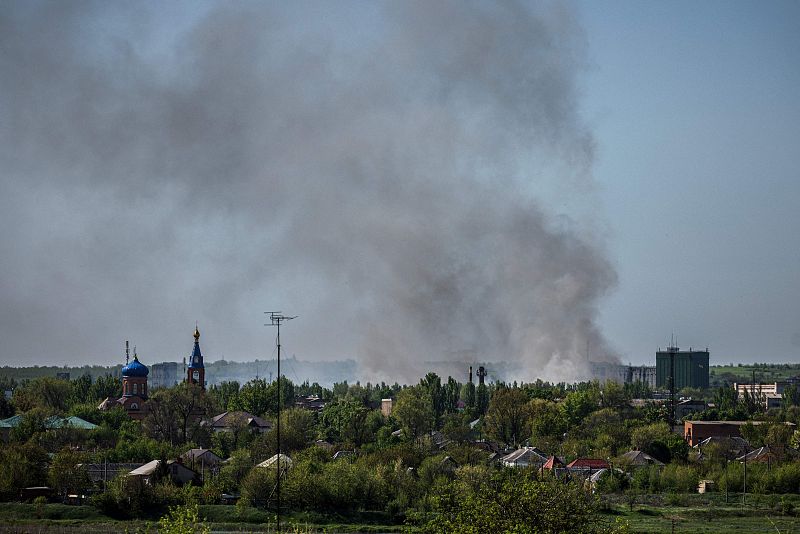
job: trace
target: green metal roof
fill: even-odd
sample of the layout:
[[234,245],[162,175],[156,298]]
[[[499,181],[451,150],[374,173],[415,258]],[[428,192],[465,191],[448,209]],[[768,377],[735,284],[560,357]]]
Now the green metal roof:
[[0,428],[14,428],[20,424],[22,417],[21,415],[16,415],[9,418],[0,421]]
[[[45,419],[45,425],[46,429],[55,429],[59,428],[70,427],[89,430],[97,428],[97,425],[75,416],[72,416],[65,418],[57,416],[52,416]],[[16,428],[21,422],[24,415],[16,415],[7,419],[0,421],[0,428]]]
[[45,426],[49,429],[71,427],[90,430],[97,428],[97,425],[75,416],[64,418],[56,416],[53,416],[45,420]]

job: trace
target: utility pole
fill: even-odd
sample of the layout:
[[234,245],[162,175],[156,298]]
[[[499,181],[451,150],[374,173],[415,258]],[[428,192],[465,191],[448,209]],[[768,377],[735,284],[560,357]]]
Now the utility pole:
[[274,312],[263,312],[269,315],[270,323],[264,325],[277,327],[277,336],[276,340],[277,348],[277,386],[278,394],[276,426],[277,448],[276,462],[277,470],[277,484],[276,488],[277,498],[277,506],[276,521],[277,525],[276,532],[280,533],[280,507],[281,503],[280,494],[281,468],[281,453],[280,430],[281,394],[281,389],[280,354],[281,350],[280,335],[280,325],[284,322],[295,318],[298,316],[285,316],[279,311]]
[[744,475],[743,484],[742,505],[744,506],[746,505],[747,479],[747,453],[745,453],[744,458]]

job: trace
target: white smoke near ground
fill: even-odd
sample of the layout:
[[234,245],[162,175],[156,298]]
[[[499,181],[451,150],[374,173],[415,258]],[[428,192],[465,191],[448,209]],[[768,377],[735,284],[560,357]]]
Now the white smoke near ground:
[[18,364],[112,360],[122,338],[139,338],[153,361],[189,352],[194,321],[199,320],[208,352],[234,359],[269,356],[269,336],[260,325],[260,311],[278,306],[302,317],[287,327],[286,343],[305,360],[356,357],[364,377],[414,381],[426,372],[422,363],[468,352],[481,360],[517,363],[520,378],[570,379],[586,374],[586,346],[602,356],[612,354],[595,321],[600,300],[616,283],[616,275],[598,238],[544,203],[544,190],[591,196],[593,140],[579,113],[578,80],[585,63],[585,45],[573,12],[562,4],[441,1],[326,5],[318,2],[265,5],[261,3],[179,4],[162,14],[156,4],[63,3],[5,3],[0,6],[0,156],[2,160],[0,317],[3,361]]

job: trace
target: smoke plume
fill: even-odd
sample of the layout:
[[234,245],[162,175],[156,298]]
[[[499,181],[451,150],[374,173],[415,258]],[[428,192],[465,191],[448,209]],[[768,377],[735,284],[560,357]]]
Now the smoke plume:
[[246,359],[271,357],[274,332],[264,328],[261,311],[276,309],[299,317],[281,331],[285,351],[307,360],[356,357],[365,377],[412,381],[426,372],[422,363],[468,352],[481,360],[518,362],[522,378],[570,379],[585,372],[585,352],[610,353],[595,321],[599,299],[615,285],[615,274],[595,233],[585,228],[595,214],[566,216],[544,199],[591,196],[592,137],[578,113],[578,81],[585,62],[585,45],[573,12],[559,3],[412,2],[310,3],[128,4],[100,2],[4,2],[0,7],[0,222],[2,364],[118,363],[124,338],[138,343],[142,361],[176,360],[190,351],[195,320],[199,321],[206,358]]

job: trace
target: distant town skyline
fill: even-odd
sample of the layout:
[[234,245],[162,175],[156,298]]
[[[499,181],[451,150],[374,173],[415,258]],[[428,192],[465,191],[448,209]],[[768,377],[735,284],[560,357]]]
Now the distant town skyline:
[[274,331],[263,326],[267,309],[300,316],[282,331],[283,354],[307,361],[356,359],[368,378],[418,377],[421,364],[471,352],[480,360],[521,361],[529,378],[568,379],[580,375],[586,358],[649,366],[674,332],[681,347],[709,348],[711,363],[795,362],[800,354],[800,182],[796,162],[800,141],[800,4],[791,1],[554,3],[365,3],[261,5],[188,2],[124,4],[15,1],[0,5],[0,337],[0,365],[112,365],[124,361],[124,340],[137,345],[141,360],[150,363],[188,358],[197,321],[208,361],[274,358]]

